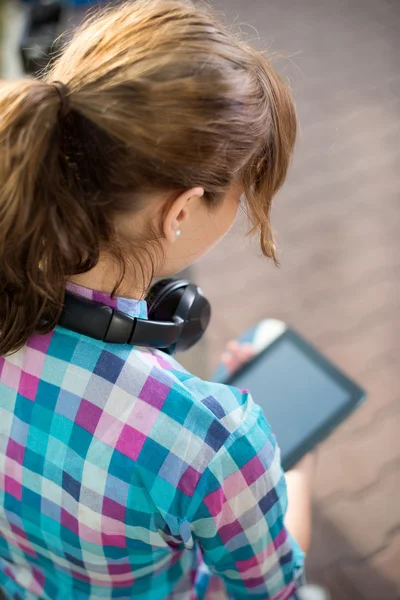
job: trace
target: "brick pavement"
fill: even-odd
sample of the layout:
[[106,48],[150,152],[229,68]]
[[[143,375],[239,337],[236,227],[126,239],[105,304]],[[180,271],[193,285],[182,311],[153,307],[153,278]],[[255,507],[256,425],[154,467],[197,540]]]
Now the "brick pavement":
[[[321,446],[315,490],[313,543],[308,565],[310,579],[327,585],[334,600],[399,600],[400,596],[400,435],[400,405],[398,380],[400,284],[399,227],[400,113],[400,0],[213,0],[231,21],[236,15],[250,39],[265,40],[264,46],[287,57],[275,60],[278,67],[287,76],[295,92],[301,127],[296,155],[288,183],[276,200],[273,219],[281,252],[281,270],[257,257],[256,244],[244,239],[245,223],[241,218],[221,245],[196,266],[196,277],[211,300],[214,308],[213,324],[207,338],[211,363],[195,354],[185,358],[203,372],[215,364],[226,341],[265,316],[281,318],[297,328],[368,389],[370,400]],[[5,62],[6,74],[16,68],[10,55]]]
[[265,316],[278,317],[292,324],[369,390],[369,401],[326,441],[320,449],[316,482],[313,545],[308,562],[309,578],[328,586],[334,600],[399,600],[400,596],[400,406],[398,375],[400,347],[400,245],[399,240],[400,202],[400,1],[394,0],[215,0],[214,4],[225,12],[229,20],[236,15],[251,39],[257,37],[254,26],[270,50],[287,56],[277,62],[295,90],[301,127],[297,150],[289,181],[276,200],[273,223],[278,235],[282,267],[278,270],[257,255],[257,243],[242,239],[246,224],[241,218],[219,247],[196,266],[196,277],[211,300],[214,308],[213,324],[207,340],[214,365],[226,341]]

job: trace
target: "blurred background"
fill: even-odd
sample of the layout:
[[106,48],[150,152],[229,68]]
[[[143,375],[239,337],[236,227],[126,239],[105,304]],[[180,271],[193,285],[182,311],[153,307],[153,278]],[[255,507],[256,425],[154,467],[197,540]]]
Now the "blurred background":
[[[246,238],[247,224],[241,217],[222,243],[192,269],[191,278],[201,285],[213,305],[213,319],[205,343],[183,360],[196,365],[197,372],[207,375],[217,363],[226,341],[264,317],[275,317],[290,323],[368,391],[368,401],[320,447],[314,498],[314,528],[312,548],[308,561],[308,579],[328,587],[333,600],[400,600],[400,592],[400,200],[400,0],[216,0],[211,3],[244,31],[247,38],[268,51],[279,71],[288,79],[295,95],[300,123],[300,131],[294,163],[287,183],[276,199],[272,218],[282,259],[280,270],[259,256],[257,241]],[[2,72],[4,78],[41,67],[47,40],[76,25],[89,5],[65,4],[59,16],[54,2],[47,2],[48,22],[36,28],[36,39],[27,26],[33,4],[9,0],[0,0]]]

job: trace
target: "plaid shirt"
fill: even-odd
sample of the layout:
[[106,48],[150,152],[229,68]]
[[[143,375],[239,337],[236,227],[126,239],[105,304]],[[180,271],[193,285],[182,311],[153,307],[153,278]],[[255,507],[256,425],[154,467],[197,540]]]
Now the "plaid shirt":
[[[58,327],[49,334],[32,336],[21,351],[0,360],[0,586],[9,598],[58,600],[117,599],[156,600],[170,598],[185,600],[231,597],[238,599],[292,599],[302,578],[303,555],[283,525],[288,500],[276,442],[260,410],[248,393],[220,384],[201,381],[162,352],[104,343]],[[147,313],[146,302],[116,298],[68,283],[69,290],[145,319]]]

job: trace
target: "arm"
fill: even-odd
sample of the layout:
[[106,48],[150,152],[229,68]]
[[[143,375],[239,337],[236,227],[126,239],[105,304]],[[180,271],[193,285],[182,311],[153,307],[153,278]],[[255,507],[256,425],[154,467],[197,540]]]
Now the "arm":
[[228,592],[236,600],[255,598],[259,600],[286,600],[291,598],[302,581],[304,555],[288,533],[284,523],[287,505],[286,482],[280,463],[279,450],[260,409],[249,400],[252,406],[242,426],[232,434],[204,472],[192,501],[191,513],[188,517],[194,538],[198,541],[205,560],[212,572],[223,578]]
[[288,500],[288,509],[286,514],[285,523],[287,528],[297,541],[304,552],[307,553],[310,544],[311,532],[311,502],[312,482],[315,465],[315,454],[308,454],[292,469],[286,473],[286,477]]
[[[286,478],[288,501],[288,509],[285,520],[285,525],[297,541],[305,554],[309,549],[311,534],[311,500],[312,482],[315,465],[315,454],[309,454],[302,459],[293,469],[286,473]],[[254,356],[254,349],[251,343],[240,344],[238,341],[234,340],[227,344],[225,351],[221,357],[221,361],[229,371],[232,373]]]

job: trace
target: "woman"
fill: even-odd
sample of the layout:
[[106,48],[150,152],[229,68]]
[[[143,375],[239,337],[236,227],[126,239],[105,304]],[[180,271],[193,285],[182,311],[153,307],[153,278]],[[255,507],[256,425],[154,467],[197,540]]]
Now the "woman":
[[49,74],[42,79],[2,83],[0,91],[0,356],[0,583],[7,597],[51,600],[109,598],[163,599],[168,598],[292,598],[303,579],[303,552],[309,544],[309,459],[288,476],[291,509],[287,514],[287,491],[276,442],[260,410],[247,392],[198,379],[161,351],[123,344],[108,344],[57,325],[66,292],[117,308],[132,317],[147,318],[146,294],[152,278],[174,274],[195,261],[220,240],[234,222],[241,196],[265,256],[276,260],[269,219],[272,199],[284,181],[295,141],[296,119],[291,94],[264,56],[229,33],[210,13],[182,0],[141,0],[108,11],[81,28]]

